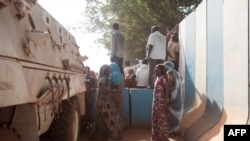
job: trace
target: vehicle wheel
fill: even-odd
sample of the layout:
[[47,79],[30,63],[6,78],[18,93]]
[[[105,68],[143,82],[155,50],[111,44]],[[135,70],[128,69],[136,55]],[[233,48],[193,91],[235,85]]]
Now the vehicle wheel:
[[66,100],[65,99],[62,103],[62,112],[59,114],[59,118],[54,118],[54,119],[49,130],[49,132],[50,136],[53,141],[77,141],[79,136],[80,126],[80,107],[79,102],[77,97],[74,97],[70,99],[70,102]]
[[21,139],[20,134],[19,136],[15,129],[6,124],[4,124],[0,123],[0,141],[21,141]]

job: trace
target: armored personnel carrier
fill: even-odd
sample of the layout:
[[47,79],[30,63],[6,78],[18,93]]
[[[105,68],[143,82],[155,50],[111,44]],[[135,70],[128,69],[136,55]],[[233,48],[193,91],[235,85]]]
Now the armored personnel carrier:
[[86,74],[83,62],[86,58],[80,55],[78,46],[73,35],[68,31],[59,23],[44,9],[34,0],[0,0],[0,141],[39,141],[40,137],[44,132],[48,133],[53,140],[62,141],[77,141],[79,132],[80,118],[85,112],[84,97],[85,87],[84,83]]

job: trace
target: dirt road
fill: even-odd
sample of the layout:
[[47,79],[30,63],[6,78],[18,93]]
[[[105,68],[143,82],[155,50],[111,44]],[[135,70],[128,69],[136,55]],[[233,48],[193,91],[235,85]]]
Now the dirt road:
[[[151,129],[149,128],[128,128],[123,131],[123,139],[120,141],[150,141],[151,131]],[[79,141],[93,141],[89,139],[88,138],[88,134],[86,133],[81,133]],[[171,138],[170,141],[184,141],[184,139],[180,137],[173,137],[175,138]]]

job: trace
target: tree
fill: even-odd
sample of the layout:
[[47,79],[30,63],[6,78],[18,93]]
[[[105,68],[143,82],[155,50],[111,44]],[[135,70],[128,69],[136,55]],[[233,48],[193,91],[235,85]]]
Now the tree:
[[104,47],[110,50],[110,34],[112,29],[112,25],[115,21],[120,24],[121,30],[124,34],[126,39],[126,46],[124,59],[127,60],[129,59],[132,63],[135,63],[135,57],[140,59],[145,58],[145,48],[147,41],[148,36],[150,33],[150,29],[154,24],[160,27],[162,33],[166,34],[168,28],[173,28],[177,24],[190,13],[200,4],[202,0],[87,0],[87,5],[85,15],[88,19],[88,32],[97,32],[103,35],[102,39],[98,39],[98,42],[104,45]]

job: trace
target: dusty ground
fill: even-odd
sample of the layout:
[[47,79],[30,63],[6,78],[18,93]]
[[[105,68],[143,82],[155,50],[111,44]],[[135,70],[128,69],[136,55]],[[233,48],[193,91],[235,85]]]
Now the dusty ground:
[[[151,129],[149,128],[128,128],[124,129],[124,130],[122,134],[123,138],[123,139],[118,141],[150,141],[151,131]],[[89,138],[89,133],[83,132],[81,132],[80,137],[78,141],[94,141],[90,139]],[[177,137],[179,136],[172,138],[170,138],[170,141],[183,141],[185,140],[181,137]],[[43,138],[43,139],[40,140],[42,141],[51,141],[51,140],[47,138]],[[93,140],[96,141],[104,141],[101,139],[97,139],[99,140]],[[107,141],[111,141],[113,140],[109,140]]]
[[[149,128],[128,128],[123,131],[123,139],[120,141],[150,141],[151,131],[151,129]],[[88,137],[88,133],[81,133],[81,135],[79,141],[91,141]],[[171,138],[170,141],[184,141],[184,139],[180,137],[173,137],[175,138]]]

